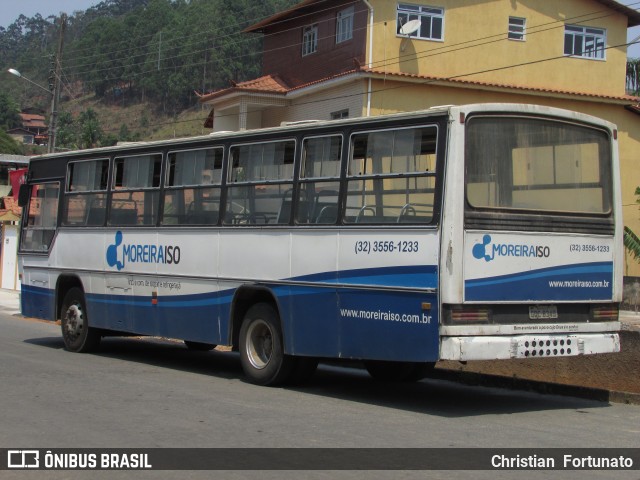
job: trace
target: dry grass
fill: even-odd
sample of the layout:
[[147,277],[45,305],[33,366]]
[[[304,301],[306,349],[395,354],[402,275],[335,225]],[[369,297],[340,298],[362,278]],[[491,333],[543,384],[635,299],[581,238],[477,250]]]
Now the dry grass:
[[203,109],[198,105],[181,113],[175,118],[157,113],[154,109],[154,105],[147,103],[141,103],[125,106],[114,104],[108,104],[98,99],[93,95],[87,95],[61,103],[61,110],[71,112],[75,119],[81,112],[92,109],[96,112],[102,129],[105,135],[118,135],[124,124],[132,135],[139,134],[139,140],[148,141],[193,136],[206,134],[211,131],[203,128],[203,124],[209,109]]

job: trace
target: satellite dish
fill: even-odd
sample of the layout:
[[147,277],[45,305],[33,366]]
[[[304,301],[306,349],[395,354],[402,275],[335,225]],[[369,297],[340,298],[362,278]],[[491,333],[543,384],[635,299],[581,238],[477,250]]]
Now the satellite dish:
[[416,32],[420,29],[421,25],[421,21],[418,19],[413,20],[409,21],[400,28],[400,34],[402,35],[406,35],[408,36]]

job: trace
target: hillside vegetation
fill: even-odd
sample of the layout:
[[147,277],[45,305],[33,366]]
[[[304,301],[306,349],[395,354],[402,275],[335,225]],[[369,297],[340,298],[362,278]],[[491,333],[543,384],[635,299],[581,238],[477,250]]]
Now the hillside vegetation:
[[[276,12],[295,4],[294,0],[106,0],[85,11],[68,12],[61,60],[61,97],[57,146],[64,148],[81,148],[112,143],[118,140],[141,140],[203,133],[202,124],[207,114],[197,103],[197,93],[228,87],[231,81],[241,81],[259,76],[261,68],[261,39],[259,35],[241,33],[244,28]],[[42,90],[5,72],[10,68],[17,69],[26,77],[45,87],[51,84],[62,20],[54,16],[44,18],[38,14],[31,18],[21,16],[7,28],[0,27],[0,65],[4,76],[0,85],[0,96],[8,103],[23,111],[50,113],[50,96]]]

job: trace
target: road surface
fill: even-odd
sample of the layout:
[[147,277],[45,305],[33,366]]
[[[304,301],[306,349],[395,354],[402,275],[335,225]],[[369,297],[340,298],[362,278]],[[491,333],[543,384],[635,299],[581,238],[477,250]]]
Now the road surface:
[[[572,398],[462,385],[442,380],[425,380],[415,384],[377,384],[362,370],[322,366],[308,385],[294,388],[262,388],[244,382],[237,354],[226,352],[191,352],[178,342],[114,338],[104,340],[97,354],[75,354],[64,351],[58,325],[25,319],[0,309],[0,448],[300,447],[451,448],[464,447],[521,448],[640,447],[640,406],[612,404]],[[555,472],[436,471],[364,472],[360,471],[260,472],[251,471],[205,472],[0,472],[0,479],[55,478],[204,478],[323,478],[421,478],[465,479],[552,478],[569,479],[601,478],[640,479],[640,471],[602,472],[567,471]]]

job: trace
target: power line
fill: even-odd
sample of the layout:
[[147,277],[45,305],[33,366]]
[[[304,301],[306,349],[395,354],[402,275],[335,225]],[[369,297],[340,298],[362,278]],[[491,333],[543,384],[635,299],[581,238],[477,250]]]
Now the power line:
[[[467,48],[473,48],[501,41],[507,40],[505,32],[500,33],[437,48],[423,54],[417,58],[423,58],[434,55],[463,50]],[[533,26],[528,28],[527,35],[531,35],[543,32],[563,26],[570,21],[578,21],[575,23],[582,23],[604,18],[614,15],[616,13],[610,13],[596,17],[590,16],[606,12],[606,10],[601,10],[564,19]],[[238,60],[260,54],[269,53],[297,46],[301,46],[301,42],[294,43],[277,49],[267,50],[229,57],[225,57],[226,60]],[[165,57],[163,61],[168,61],[191,56],[195,56],[211,50],[207,47],[206,49],[198,50],[172,56]],[[416,58],[414,54],[409,55],[403,55],[385,60],[374,62],[378,65],[392,65],[400,62],[404,58]],[[111,70],[113,66],[97,70],[89,70],[69,73],[77,77],[87,73],[98,73]],[[150,60],[124,65],[118,68],[132,68],[143,65]],[[180,66],[183,68],[203,65],[210,62],[198,62]],[[236,33],[212,38],[214,39],[230,38],[240,34]],[[150,72],[149,70],[130,75],[129,78],[133,78]],[[289,17],[286,21],[303,17],[312,14],[305,14],[295,17]],[[176,68],[176,65],[170,65],[155,71],[167,69]],[[246,39],[236,43],[237,44],[253,41],[253,39]],[[318,40],[322,40],[334,37],[331,35]],[[488,39],[496,39],[487,42],[477,43]],[[148,52],[137,56],[149,56]],[[544,28],[556,24],[560,24],[554,27]],[[397,62],[388,62],[398,58]],[[635,2],[629,5],[639,4],[640,2]],[[460,48],[454,48],[458,46],[463,46]],[[293,29],[298,29],[301,27],[296,27]],[[278,35],[283,32],[277,32]]]
[[[234,28],[235,30],[233,34],[227,34],[212,38],[215,40],[225,38],[232,35],[240,34],[239,30],[246,24],[252,25],[273,16],[274,14],[244,20],[235,24],[231,23],[226,24],[225,27]],[[334,9],[334,7],[329,7],[325,9],[315,10],[312,12],[287,18],[287,21],[298,19],[324,12],[329,11]],[[210,32],[207,30],[203,30],[190,35],[181,37],[181,39],[186,39],[205,34]],[[106,54],[119,53],[125,51],[131,51],[133,48],[127,48],[125,49],[105,52]],[[93,47],[86,47],[75,51],[78,52],[93,50]],[[180,32],[178,29],[170,29],[163,31],[166,33]],[[359,0],[354,0],[351,2],[345,3],[344,6],[357,4]],[[116,45],[130,43],[129,41],[125,40],[116,43]],[[155,33],[148,36],[149,41],[154,38],[156,34]],[[316,5],[326,2],[330,0],[319,0]],[[92,54],[86,56],[77,58],[91,58]],[[154,46],[158,44],[152,41],[149,45]],[[273,25],[284,22],[283,20],[279,22],[274,22]]]
[[[256,42],[256,38],[241,36],[243,34],[239,31],[227,34],[214,36],[209,35],[201,41],[190,44],[171,47],[171,49],[185,48],[191,45],[205,44],[235,37],[239,37],[241,39],[235,43],[239,45]],[[202,48],[204,49],[189,52],[182,54],[164,58],[163,60],[169,60],[186,56],[198,54],[205,52],[209,52],[211,48]],[[314,12],[287,18],[286,22],[328,11],[333,10],[334,6],[326,9],[313,11]],[[143,57],[151,55],[150,51],[132,56],[115,58],[110,61],[112,62],[120,61],[123,58],[128,60],[132,58]],[[271,34],[264,34],[263,38],[275,35],[279,35],[285,32],[293,31],[299,29],[299,27],[293,27]],[[204,35],[200,33],[168,40],[168,42],[175,42],[181,39]],[[131,51],[131,49],[125,49],[127,50],[101,52],[97,55],[107,56],[113,53],[118,53],[124,51]],[[95,62],[72,65],[71,69],[95,65]],[[80,75],[95,71],[93,69],[72,72],[73,75]],[[158,42],[151,42],[143,47],[149,50],[157,46]],[[128,67],[135,67],[148,62],[146,60],[141,62],[125,64]],[[260,54],[260,52],[255,52],[241,56],[237,56],[232,58],[241,58]],[[342,6],[355,5],[358,1],[354,1],[349,3],[346,3]],[[108,71],[111,67],[106,67],[97,71]],[[94,55],[80,58],[94,58]],[[276,24],[284,22],[284,21],[272,23]],[[329,0],[322,0],[323,3]],[[328,19],[325,21],[334,21]],[[367,10],[361,10],[361,12]]]
[[[433,55],[439,55],[445,53],[450,53],[468,48],[473,48],[486,45],[492,43],[506,40],[505,32],[501,32],[500,34],[493,35],[446,46],[434,50],[447,50],[436,52],[433,50],[425,53],[418,57],[412,55],[413,58],[422,58]],[[448,80],[486,73],[505,69],[518,67],[568,57],[565,55],[561,56],[522,63],[489,69],[477,72],[462,74],[441,79],[442,80]],[[529,28],[527,34],[529,35],[549,30],[553,28],[559,28],[567,22],[576,19],[578,19],[599,13],[600,11],[563,20],[535,26]],[[187,68],[191,66],[200,66],[209,62],[199,62],[182,65],[180,68]],[[408,87],[405,85],[400,87],[389,87],[382,89],[378,89],[373,93],[383,92],[387,90],[392,90],[398,88],[404,88]],[[611,13],[612,14],[603,15],[599,17],[583,19],[582,22],[605,18],[615,14]],[[536,31],[531,31],[536,29],[562,22],[559,26]],[[163,122],[158,124],[152,124],[149,126],[164,125],[174,123],[181,123],[184,121]],[[153,70],[148,70],[132,75],[131,79],[150,72]],[[392,65],[400,62],[403,56],[399,56],[391,59],[397,58],[398,61],[390,63],[387,61],[386,65]],[[495,37],[496,39],[482,43],[467,45],[471,43],[490,39]],[[301,105],[319,102],[324,100],[320,100],[318,101],[312,101],[297,103],[297,105]],[[230,57],[233,59],[241,59],[250,55],[237,55],[239,56]],[[604,49],[617,48],[621,46],[629,45],[629,43],[608,47]],[[187,55],[177,55],[177,56],[165,58],[165,60],[170,60]],[[297,43],[283,48],[289,48],[292,46],[299,46],[301,43]],[[163,70],[176,67],[174,64],[173,66],[163,67]],[[348,96],[336,97],[337,98],[345,98],[355,96],[353,95],[346,95]],[[433,82],[432,80],[423,82],[422,83],[427,84]],[[142,65],[147,62],[136,63],[135,65]],[[452,48],[457,46],[461,46],[461,48],[453,49]],[[200,53],[203,51],[208,51],[208,49],[197,52],[195,53]],[[189,120],[185,122],[191,122],[197,120]],[[238,115],[236,114],[230,114],[228,116]],[[381,62],[376,62],[376,64],[383,63]],[[292,20],[289,17],[287,21]],[[276,50],[266,51],[271,52]],[[296,27],[297,29],[301,27]]]
[[[427,85],[445,81],[449,81],[471,76],[525,66],[563,59],[572,56],[563,55],[542,59],[499,67],[443,77],[436,79],[428,79],[421,82],[413,82],[410,84],[403,83],[399,85],[372,90],[371,93],[375,94],[399,90],[405,88],[410,88],[416,85]],[[300,102],[295,102],[294,106],[311,105],[334,100],[345,99],[367,95],[366,91],[365,93],[347,94],[336,96],[330,98],[318,100],[311,100]],[[150,124],[147,126],[158,126],[199,121],[203,121],[205,118],[168,122],[163,122],[155,124]],[[605,50],[617,48],[630,45],[626,43],[605,47]],[[238,116],[240,114],[234,113],[221,115],[216,118],[225,118]],[[115,129],[110,131],[116,131]]]

